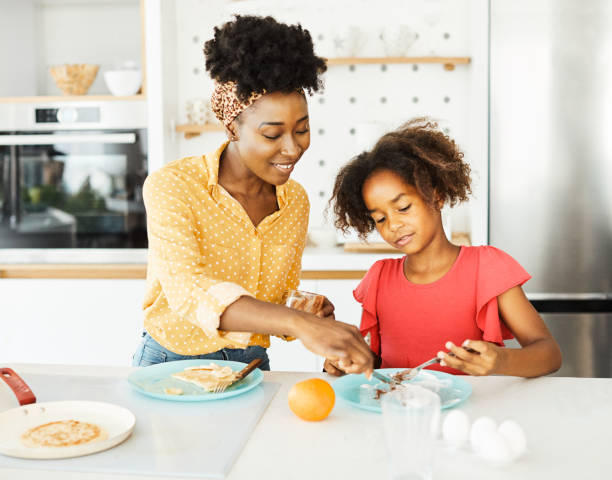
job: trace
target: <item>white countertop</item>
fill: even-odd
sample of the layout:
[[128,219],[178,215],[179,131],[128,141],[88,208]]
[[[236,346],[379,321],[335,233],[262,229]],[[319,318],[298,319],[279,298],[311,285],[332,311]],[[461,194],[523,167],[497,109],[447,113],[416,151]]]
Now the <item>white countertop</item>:
[[[612,468],[612,456],[609,451],[609,439],[612,422],[612,379],[594,379],[547,377],[529,380],[515,377],[465,377],[474,388],[470,399],[460,407],[472,420],[487,414],[499,423],[508,418],[514,419],[525,429],[528,442],[528,453],[515,463],[503,468],[489,466],[466,450],[451,452],[440,444],[433,478],[482,479],[596,479],[607,478]],[[287,394],[290,387],[299,380],[319,376],[333,382],[334,378],[323,374],[276,372],[266,372],[264,381],[279,382],[281,386],[254,431],[227,478],[231,480],[251,478],[256,479],[378,479],[386,476],[386,458],[380,414],[354,409],[338,400],[330,416],[322,422],[310,423],[299,420],[287,407]],[[93,375],[125,377],[132,369],[128,367],[95,367],[30,365],[10,365],[17,373]],[[23,480],[105,480],[109,475],[2,468],[0,472],[0,479]],[[160,479],[155,477],[112,475],[113,479]]]
[[[147,264],[147,249],[0,249],[0,264]],[[400,256],[404,254],[386,253],[359,253],[345,252],[341,246],[329,247],[315,247],[307,246],[302,257],[302,271],[365,271],[374,263],[380,259]]]

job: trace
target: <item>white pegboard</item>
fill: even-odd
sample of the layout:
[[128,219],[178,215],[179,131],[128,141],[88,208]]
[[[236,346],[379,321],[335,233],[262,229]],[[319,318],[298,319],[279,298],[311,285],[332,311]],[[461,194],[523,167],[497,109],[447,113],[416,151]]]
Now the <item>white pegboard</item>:
[[[477,178],[486,178],[486,158],[482,158],[482,147],[473,143],[486,141],[486,133],[474,135],[473,129],[486,128],[486,117],[475,120],[470,111],[486,102],[487,92],[473,92],[474,76],[486,76],[486,65],[475,70],[473,61],[471,65],[459,65],[452,71],[445,70],[441,64],[388,64],[330,65],[324,77],[325,91],[309,98],[311,122],[311,147],[304,155],[292,176],[306,187],[312,205],[310,227],[327,226],[323,216],[338,169],[363,148],[367,148],[384,131],[396,127],[414,116],[430,116],[463,148]],[[175,123],[186,123],[186,105],[189,100],[209,97],[213,85],[204,68],[203,43],[213,37],[213,27],[231,19],[234,13],[274,16],[279,21],[301,24],[310,31],[318,54],[327,57],[348,56],[347,38],[357,29],[359,38],[366,39],[356,56],[385,56],[385,45],[380,37],[385,31],[394,32],[401,25],[406,25],[416,35],[405,56],[455,56],[470,57],[483,50],[482,42],[487,43],[486,26],[473,24],[473,19],[483,17],[473,12],[486,8],[486,3],[478,0],[385,0],[378,2],[375,9],[368,1],[312,1],[302,5],[296,2],[268,1],[181,0],[176,3],[178,88]],[[482,207],[453,209],[454,225],[486,233],[486,190],[480,190],[484,185],[480,181],[475,187],[475,197]],[[192,139],[177,138],[180,156],[197,155],[214,149],[224,137],[224,133],[207,133]],[[473,239],[475,243],[487,242],[481,236]],[[474,34],[475,26],[483,32],[479,37]],[[477,158],[470,157],[470,152],[481,152]]]

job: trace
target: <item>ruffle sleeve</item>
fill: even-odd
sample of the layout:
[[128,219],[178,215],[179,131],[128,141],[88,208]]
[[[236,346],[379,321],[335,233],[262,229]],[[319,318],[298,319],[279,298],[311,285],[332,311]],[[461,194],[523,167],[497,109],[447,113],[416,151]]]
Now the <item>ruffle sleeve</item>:
[[503,345],[503,340],[513,338],[513,335],[499,316],[497,297],[515,286],[522,285],[531,278],[531,277],[517,261],[506,253],[494,247],[486,246],[479,249],[478,270],[476,292],[477,313],[476,320],[478,328],[483,331],[483,340]]
[[370,342],[370,347],[373,352],[380,356],[380,345],[379,324],[377,314],[377,295],[380,278],[384,260],[379,260],[370,268],[353,293],[354,298],[362,305],[362,314],[360,326],[360,332],[365,337],[369,332],[371,337]]

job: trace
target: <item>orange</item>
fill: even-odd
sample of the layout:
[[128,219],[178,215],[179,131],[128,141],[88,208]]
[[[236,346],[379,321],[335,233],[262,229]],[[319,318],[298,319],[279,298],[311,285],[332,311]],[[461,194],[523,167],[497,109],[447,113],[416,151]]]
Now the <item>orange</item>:
[[325,419],[329,414],[333,408],[335,401],[335,394],[333,389],[329,383],[322,379],[318,378],[312,378],[294,384],[290,390],[288,396],[288,404],[293,413],[303,420],[312,421],[319,421]]

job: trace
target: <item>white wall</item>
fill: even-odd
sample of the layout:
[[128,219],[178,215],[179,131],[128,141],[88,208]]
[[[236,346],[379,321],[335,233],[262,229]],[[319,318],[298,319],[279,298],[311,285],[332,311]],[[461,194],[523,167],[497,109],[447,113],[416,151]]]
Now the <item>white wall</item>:
[[378,39],[381,33],[389,34],[401,25],[406,25],[418,34],[418,38],[406,52],[406,56],[471,56],[471,65],[459,66],[449,73],[440,64],[415,66],[410,64],[331,66],[325,76],[325,92],[309,98],[312,134],[311,145],[292,176],[306,187],[311,201],[311,227],[329,227],[323,215],[338,168],[360,150],[367,147],[383,132],[413,117],[426,115],[438,120],[440,125],[464,150],[473,170],[474,196],[469,205],[451,211],[451,229],[471,231],[473,244],[486,244],[488,134],[487,130],[488,84],[488,3],[480,0],[422,0],[407,2],[399,0],[381,0],[374,9],[370,2],[341,0],[333,2],[319,0],[302,4],[272,0],[229,2],[221,0],[182,0],[176,3],[175,33],[176,49],[174,58],[167,54],[162,59],[165,71],[177,72],[176,84],[165,89],[163,94],[174,98],[176,103],[165,110],[166,117],[151,120],[164,123],[165,133],[177,146],[177,151],[154,163],[166,162],[182,156],[202,154],[215,149],[224,138],[223,133],[209,133],[187,140],[174,134],[174,124],[187,123],[186,105],[189,100],[210,97],[213,84],[204,68],[203,43],[213,37],[213,27],[231,19],[233,13],[272,15],[280,21],[300,23],[311,32],[317,53],[326,57],[351,56],[349,50],[335,48],[336,44],[347,45],[351,27],[357,27],[365,41],[358,56],[386,56],[385,44]]
[[34,5],[29,1],[0,0],[0,64],[2,68],[2,75],[0,75],[0,97],[9,96],[26,96],[34,94],[36,90],[36,67],[37,53],[35,48],[36,36],[33,19],[34,15]]
[[176,8],[174,0],[147,0],[145,8],[146,69],[148,120],[148,168],[150,173],[178,157],[178,138],[174,130],[177,99],[177,73],[176,58],[175,13]]

